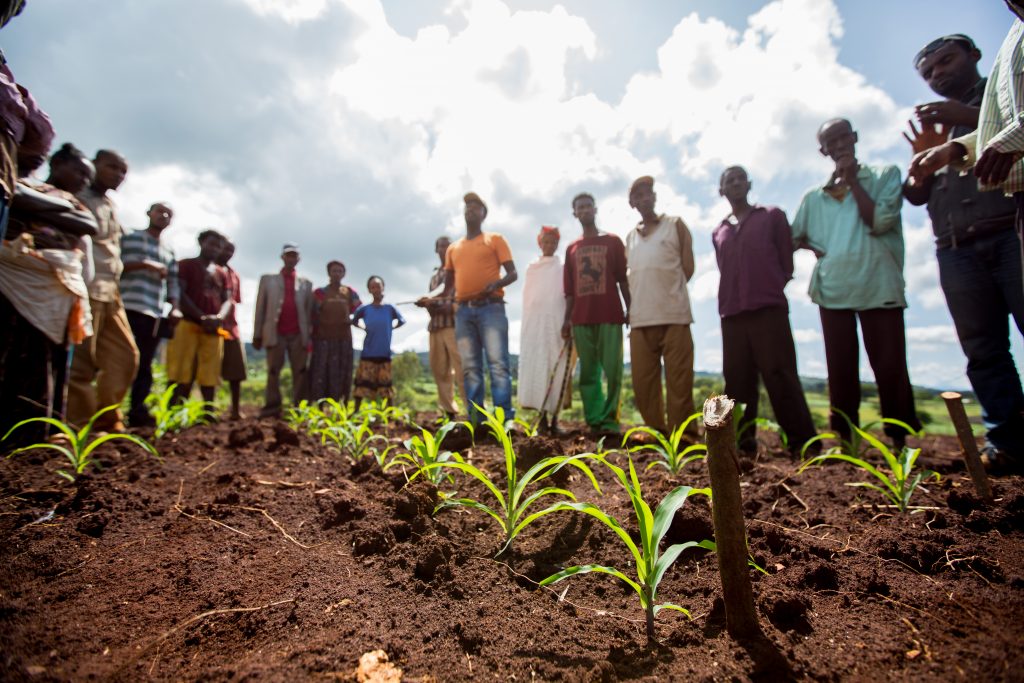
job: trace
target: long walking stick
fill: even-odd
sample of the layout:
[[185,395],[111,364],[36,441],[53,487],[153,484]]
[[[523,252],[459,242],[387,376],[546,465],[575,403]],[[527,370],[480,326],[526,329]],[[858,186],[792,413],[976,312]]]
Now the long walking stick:
[[570,380],[572,368],[571,366],[573,359],[573,341],[571,335],[566,342],[566,347],[567,351],[565,372],[563,376],[561,387],[553,415],[550,423],[552,431],[555,429],[559,413],[562,407],[565,396]]
[[[532,426],[531,431],[536,431],[540,423],[547,416],[546,406],[551,395],[558,369],[562,361],[563,356],[571,355],[571,349],[572,343],[571,338],[565,340],[558,356],[550,372],[546,390],[536,419]],[[554,413],[557,415],[557,406]]]

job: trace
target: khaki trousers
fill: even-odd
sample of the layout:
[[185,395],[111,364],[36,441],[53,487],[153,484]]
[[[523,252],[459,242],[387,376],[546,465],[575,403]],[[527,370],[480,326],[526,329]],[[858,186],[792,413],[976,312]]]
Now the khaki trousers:
[[[695,412],[693,397],[693,373],[694,348],[689,324],[650,326],[630,329],[632,380],[636,404],[646,425],[667,433],[671,432]],[[666,383],[666,400],[662,396],[662,359]],[[667,422],[665,407],[667,401]]]
[[[111,405],[120,405],[132,384],[139,366],[139,353],[119,294],[114,301],[103,302],[90,299],[94,334],[74,348],[68,392],[68,422],[83,427],[98,410]],[[98,423],[101,428],[112,424],[123,417],[119,408],[104,415]]]
[[442,411],[451,414],[458,414],[459,410],[454,398],[454,391],[457,387],[461,399],[462,392],[462,367],[457,345],[454,326],[434,331],[429,333],[429,363],[437,387],[439,406]]
[[281,411],[282,399],[280,391],[280,373],[284,366],[286,354],[292,373],[292,404],[296,405],[306,396],[307,350],[299,334],[282,336],[278,335],[278,344],[266,348],[268,372],[265,394],[265,406],[261,412],[261,416],[279,416]]

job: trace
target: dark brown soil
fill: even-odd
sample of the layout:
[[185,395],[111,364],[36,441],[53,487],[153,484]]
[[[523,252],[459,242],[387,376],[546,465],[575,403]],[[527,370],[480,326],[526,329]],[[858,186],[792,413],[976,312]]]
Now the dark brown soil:
[[[742,475],[751,555],[768,573],[750,572],[767,643],[740,645],[727,636],[715,557],[702,551],[685,553],[668,573],[658,597],[690,609],[693,619],[665,610],[657,618],[658,645],[647,646],[639,599],[616,580],[600,573],[573,577],[546,589],[535,582],[572,564],[601,563],[632,571],[624,545],[608,528],[579,513],[555,513],[526,528],[511,551],[494,560],[502,540],[495,521],[466,507],[431,514],[439,493],[424,482],[409,486],[397,470],[384,475],[371,459],[356,464],[277,423],[250,421],[199,428],[159,442],[160,462],[128,446],[112,445],[101,450],[102,467],[70,485],[52,474],[60,463],[41,452],[0,462],[0,680],[352,680],[361,654],[380,649],[411,680],[771,680],[805,677],[820,680],[1021,680],[1024,675],[1024,488],[1019,477],[996,480],[997,503],[985,508],[973,495],[951,439],[929,438],[920,463],[944,474],[913,501],[928,509],[899,515],[872,492],[843,485],[863,478],[839,463],[794,476],[796,462],[767,447]],[[602,497],[576,472],[560,483],[633,527],[628,499],[609,473],[598,468]],[[709,506],[695,498],[678,515],[666,541],[701,540],[713,536]],[[654,503],[679,483],[708,486],[705,466],[695,462],[676,480],[660,468],[641,472],[646,498]],[[587,451],[594,443],[579,436],[520,444],[531,457]],[[463,453],[500,480],[504,471],[498,446],[483,445]],[[485,500],[483,486],[461,480],[458,494]]]

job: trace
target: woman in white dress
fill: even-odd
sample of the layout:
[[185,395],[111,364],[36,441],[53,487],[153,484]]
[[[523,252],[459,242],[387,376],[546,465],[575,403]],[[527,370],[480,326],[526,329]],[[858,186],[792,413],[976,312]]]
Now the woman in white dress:
[[564,384],[564,374],[569,358],[569,349],[561,334],[565,311],[565,300],[563,292],[563,268],[561,259],[556,253],[560,236],[557,227],[542,226],[538,239],[542,254],[527,266],[524,283],[518,382],[518,401],[521,407],[540,411],[539,429],[544,433],[558,429],[550,417],[556,415]]

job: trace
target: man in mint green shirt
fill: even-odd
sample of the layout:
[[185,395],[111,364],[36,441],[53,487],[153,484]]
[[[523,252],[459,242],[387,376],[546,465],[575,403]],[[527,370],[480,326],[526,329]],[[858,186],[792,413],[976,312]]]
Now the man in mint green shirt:
[[[818,131],[819,152],[835,161],[835,169],[825,185],[807,191],[792,224],[794,247],[810,249],[818,258],[810,280],[809,295],[819,307],[825,347],[831,408],[831,426],[842,438],[850,438],[850,429],[839,410],[855,425],[859,425],[860,390],[858,320],[869,361],[876,378],[882,415],[902,421],[915,430],[920,429],[907,368],[904,317],[905,302],[903,273],[904,251],[901,220],[902,187],[898,166],[862,166],[856,157],[857,134],[846,119],[835,119],[825,122]],[[887,423],[884,430],[898,448],[905,443],[906,429]]]

